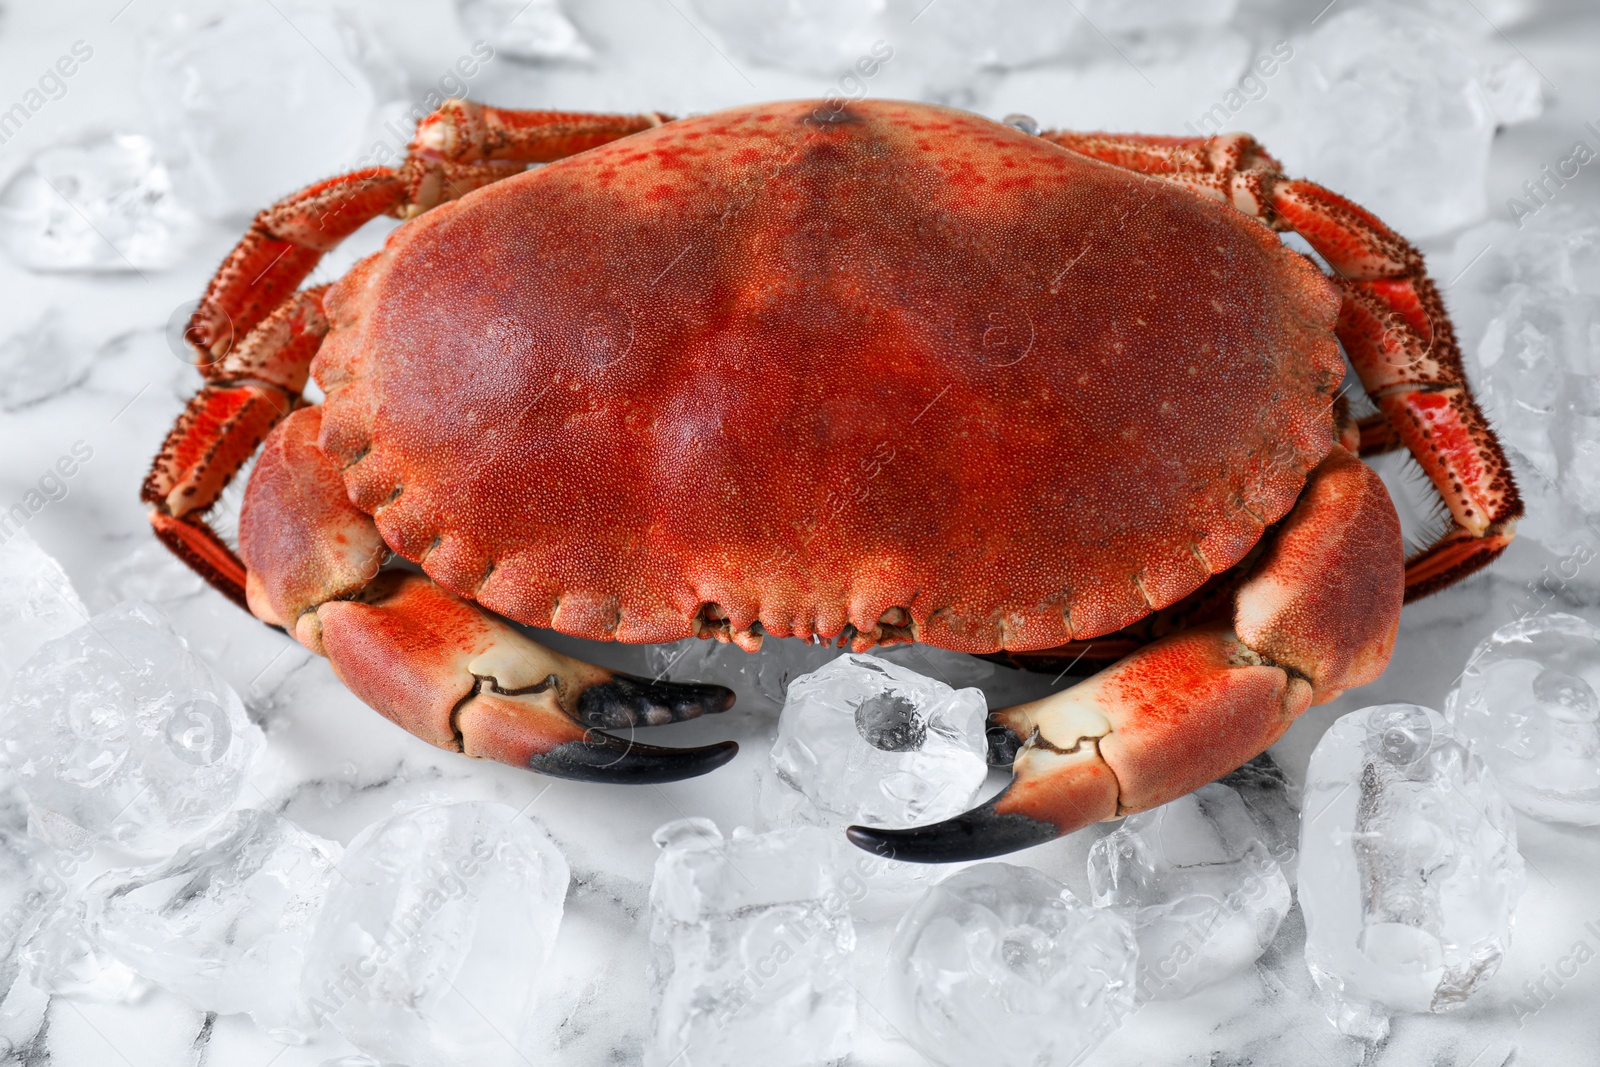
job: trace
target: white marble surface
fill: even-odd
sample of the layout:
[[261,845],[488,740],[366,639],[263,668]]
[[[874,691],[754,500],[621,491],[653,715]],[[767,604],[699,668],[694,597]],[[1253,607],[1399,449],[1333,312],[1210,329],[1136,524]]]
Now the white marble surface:
[[[191,255],[172,271],[106,275],[32,275],[0,259],[0,340],[56,308],[75,349],[95,352],[91,371],[78,387],[0,418],[0,507],[19,499],[54,460],[81,439],[95,450],[62,498],[33,517],[28,529],[66,568],[91,605],[106,605],[106,569],[138,552],[121,579],[168,582],[166,606],[184,632],[239,690],[270,743],[252,781],[250,802],[280,810],[310,830],[343,841],[399,803],[424,797],[501,799],[528,812],[564,849],[575,874],[566,917],[535,1025],[536,1063],[636,1063],[646,1016],[644,978],[651,830],[670,817],[708,815],[726,828],[751,820],[756,769],[773,735],[774,709],[746,697],[731,715],[656,730],[650,739],[680,745],[731,736],[744,746],[732,765],[692,783],[624,789],[555,782],[441,753],[399,732],[344,691],[323,662],[184,579],[152,547],[136,490],[156,447],[196,380],[169,350],[161,332],[172,310],[193,297],[241,228],[239,222],[210,225]],[[1469,1006],[1448,1016],[1398,1019],[1387,1043],[1369,1047],[1336,1034],[1311,999],[1295,914],[1256,969],[1181,1002],[1149,1004],[1087,1061],[1093,1065],[1266,1063],[1495,1065],[1594,1063],[1600,966],[1582,966],[1573,977],[1549,978],[1579,940],[1598,946],[1584,923],[1599,919],[1600,840],[1594,833],[1521,821],[1519,832],[1530,872],[1513,949],[1499,975]],[[759,98],[823,94],[834,80],[728,62],[692,24],[683,4],[661,0],[598,0],[569,7],[600,55],[593,65],[542,70],[496,61],[473,86],[474,96],[501,104],[690,111]],[[76,39],[92,42],[95,58],[0,151],[0,182],[40,147],[88,128],[148,129],[136,89],[143,33],[161,20],[164,0],[13,3],[0,16],[0,101],[9,102]],[[207,1018],[159,990],[133,1005],[41,1000],[13,1058],[29,1065],[318,1065],[353,1050],[328,1034],[303,1047],[278,1046],[241,1017]],[[1499,571],[1408,609],[1392,665],[1381,681],[1307,714],[1276,749],[1292,776],[1300,774],[1320,732],[1343,710],[1396,699],[1438,706],[1472,646],[1504,620],[1543,561],[1533,546],[1520,544]],[[1547,78],[1545,114],[1502,133],[1491,157],[1489,204],[1498,206],[1545,162],[1561,157],[1600,108],[1600,13],[1573,4],[1542,10],[1505,33]],[[357,4],[420,92],[470,46],[442,1]],[[1191,110],[1194,90],[1178,81],[1087,102],[1089,112],[1110,111],[1151,132],[1180,132],[1173,118]],[[1083,893],[1088,832],[1015,857],[1051,872]],[[873,1034],[869,988],[865,1036],[852,1063],[879,1065],[923,1063],[907,1045]],[[1006,78],[968,89],[971,107],[996,114],[1011,109],[1023,83]],[[1270,16],[1247,2],[1235,23],[1310,21],[1321,2]],[[1055,98],[1028,106],[1044,123],[1072,124],[1075,102]],[[1562,590],[1567,608],[1600,620],[1593,592],[1580,583]],[[599,663],[640,666],[641,650],[611,646],[585,649]],[[1586,172],[1563,194],[1575,203],[1600,204],[1600,181]],[[381,224],[329,260],[334,274],[381,237]],[[1528,1014],[1525,984],[1545,980],[1544,1008]],[[911,93],[917,86],[886,74],[873,94]],[[332,158],[304,175],[308,181],[352,162]],[[1440,264],[1451,243],[1443,238],[1429,246]]]

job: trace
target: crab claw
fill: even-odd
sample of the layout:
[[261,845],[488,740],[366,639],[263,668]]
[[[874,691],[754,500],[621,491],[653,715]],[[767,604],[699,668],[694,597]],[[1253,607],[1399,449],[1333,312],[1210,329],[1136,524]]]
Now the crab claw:
[[1077,685],[1039,701],[991,713],[991,751],[1002,755],[1014,744],[1013,783],[985,805],[937,825],[901,830],[851,827],[848,836],[859,846],[886,857],[917,862],[957,861],[992,856],[1171,801],[1234,770],[1272,745],[1311,702],[1326,703],[1348,688],[1369,683],[1382,672],[1393,648],[1405,584],[1399,520],[1377,474],[1337,445],[1313,473],[1294,509],[1235,597],[1233,626],[1198,627],[1151,643]]
[[613,783],[661,783],[701,775],[729,761],[738,749],[733,741],[682,750],[649,745],[601,731],[598,727],[627,728],[682,720],[731,707],[735,694],[720,686],[657,682],[617,673],[557,653],[419,575],[386,571],[362,591],[361,599],[329,601],[315,608],[315,623],[297,625],[297,635],[327,655],[337,675],[361,699],[403,728],[439,747],[571,779]]
[[1013,764],[1013,780],[1005,790],[981,806],[940,823],[908,829],[850,827],[846,833],[856,845],[886,858],[914,862],[950,862],[987,858],[1047,841],[1091,824],[1157,806],[1223,776],[1267,748],[1310,703],[1313,689],[1304,678],[1264,661],[1226,627],[1190,630],[1155,642],[1075,686],[1041,700],[991,713],[992,736],[1020,738]]

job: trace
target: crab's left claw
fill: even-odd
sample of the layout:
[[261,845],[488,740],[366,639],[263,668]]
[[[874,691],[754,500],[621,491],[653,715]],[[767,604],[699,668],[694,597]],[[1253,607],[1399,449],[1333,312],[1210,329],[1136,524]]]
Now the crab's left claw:
[[1073,687],[1041,700],[991,713],[991,750],[1014,748],[1013,782],[988,803],[942,823],[910,829],[849,828],[851,841],[879,855],[912,862],[948,862],[989,857],[1045,841],[1096,822],[1156,807],[1223,776],[1268,748],[1311,703],[1323,703],[1380,675],[1393,648],[1403,596],[1404,571],[1398,518],[1377,474],[1337,444],[1311,476],[1299,501],[1235,597],[1233,624],[1192,629],[1155,641]]
[[735,695],[725,687],[653,681],[617,673],[555,652],[420,575],[384,571],[356,599],[331,601],[316,607],[314,621],[304,617],[296,633],[327,655],[337,674],[357,696],[408,731],[441,747],[565,778],[610,783],[670,782],[703,774],[729,761],[738,749],[733,741],[680,750],[645,744],[600,729],[624,729],[681,720],[730,707]]
[[653,681],[624,675],[565,656],[533,640],[516,627],[416,573],[379,570],[389,550],[371,518],[349,500],[340,470],[318,444],[322,409],[308,406],[292,412],[266,437],[248,488],[240,520],[239,551],[245,596],[255,616],[285,629],[310,650],[328,657],[335,672],[352,692],[399,726],[436,746],[561,777],[602,782],[667,782],[703,774],[729,761],[738,749],[732,742],[687,749],[661,748],[605,732],[675,721],[729,708],[735,696],[726,687]]

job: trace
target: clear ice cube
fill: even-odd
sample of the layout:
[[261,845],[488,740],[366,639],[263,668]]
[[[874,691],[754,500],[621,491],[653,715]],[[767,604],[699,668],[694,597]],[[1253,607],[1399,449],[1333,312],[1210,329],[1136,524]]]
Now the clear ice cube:
[[1082,7],[1084,18],[1097,29],[1105,33],[1134,33],[1169,30],[1203,26],[1220,26],[1228,22],[1238,5],[1238,0],[1210,0],[1189,4],[1175,4],[1161,0],[1086,0]]
[[1299,894],[1307,929],[1306,957],[1313,979],[1330,1002],[1330,1015],[1343,1032],[1373,1041],[1387,1035],[1389,1015],[1404,1012],[1437,1012],[1460,1006],[1497,970],[1509,944],[1515,909],[1524,879],[1513,814],[1488,767],[1438,712],[1407,703],[1370,707],[1338,718],[1311,755],[1304,792]]
[[37,919],[42,915],[50,899],[36,886],[34,851],[35,846],[23,835],[9,828],[0,828],[0,959],[13,959],[18,946],[31,932]]
[[969,867],[941,880],[900,920],[891,945],[884,1011],[897,1030],[923,1055],[943,1067],[1071,1065],[1101,1043],[1133,1007],[1137,946],[1129,921],[1115,911],[1088,908],[1066,886],[1033,869],[992,862]]
[[1118,828],[1091,845],[1088,861],[1089,882],[1096,907],[1115,906],[1131,913],[1139,946],[1138,999],[1177,999],[1249,966],[1269,947],[1292,902],[1290,886],[1240,796],[1231,787],[1214,782],[1168,804],[1126,818]]
[[86,922],[87,902],[81,892],[73,891],[43,918],[19,953],[19,961],[24,972],[35,986],[56,995],[113,1003],[137,1000],[150,988],[149,982],[99,944]]
[[252,215],[284,196],[339,169],[356,163],[374,126],[379,103],[403,95],[403,76],[377,45],[377,37],[332,7],[280,0],[272,5],[231,5],[202,20],[177,14],[152,29],[140,82],[146,110],[160,131],[163,145],[182,155],[175,174],[179,191],[204,215],[217,219]]
[[162,613],[147,604],[129,603],[98,615],[81,627],[40,647],[16,672],[0,716],[4,750],[31,805],[85,831],[140,853],[166,853],[217,823],[235,803],[262,738],[233,689],[187,646]]
[[18,529],[0,542],[0,682],[11,675],[44,643],[62,636],[79,627],[89,618],[89,614],[60,564],[43,550],[25,529]]
[[993,663],[971,654],[940,649],[925,644],[902,643],[873,649],[871,655],[923,675],[934,678],[953,688],[979,688],[988,691],[989,686],[1004,688],[1013,677],[1025,676],[1025,672],[1010,668],[999,668]]
[[1544,104],[1542,78],[1528,60],[1519,55],[1503,55],[1499,59],[1488,59],[1480,70],[1479,82],[1498,124],[1507,126],[1533,121],[1543,113]]
[[499,54],[526,61],[585,60],[593,58],[593,51],[563,10],[558,0],[456,0],[456,13],[462,27],[471,37],[485,41]]
[[561,922],[569,879],[568,864],[544,832],[513,808],[500,803],[432,804],[404,811],[362,830],[340,860],[307,949],[302,988],[316,1018],[326,1018],[359,1050],[379,1060],[417,1067],[523,1064],[532,997]]
[[[63,324],[63,316],[57,308],[49,307],[30,324],[0,343],[0,410],[14,412],[55,398],[83,384],[88,379],[95,356],[87,345],[69,335]],[[34,502],[42,507],[43,493],[34,492]]]
[[1513,210],[1525,213],[1517,223],[1495,222],[1469,230],[1458,240],[1451,268],[1461,279],[1452,289],[1451,309],[1459,328],[1466,367],[1480,402],[1508,452],[1528,513],[1518,524],[1518,534],[1566,557],[1563,573],[1539,577],[1564,583],[1583,578],[1581,564],[1592,554],[1600,524],[1600,284],[1600,213],[1573,205],[1550,204],[1527,192],[1513,199]]
[[57,850],[37,825],[28,827],[26,816],[18,817],[17,804],[8,805],[6,825],[0,827],[0,959],[20,959],[21,951],[64,905],[82,880],[80,874],[94,855],[93,845],[82,839]]
[[977,688],[956,689],[876,656],[850,653],[791,683],[775,743],[764,771],[759,795],[762,824],[773,827],[806,824],[838,828],[854,823],[901,828],[951,817],[971,807],[987,776],[986,701]]
[[726,839],[709,819],[685,819],[663,825],[654,836],[659,852],[650,894],[654,1026],[645,1050],[645,1067],[726,1067],[755,1063],[770,1067],[810,1067],[839,1060],[851,1053],[857,997],[846,970],[856,939],[847,896],[833,872],[835,835],[809,826],[754,835],[740,828]]
[[311,835],[278,815],[250,808],[233,814],[213,831],[181,849],[168,862],[136,872],[117,870],[101,876],[86,889],[88,925],[97,943],[119,960],[204,1011],[226,1014],[246,1011],[270,1036],[295,1044],[305,1040],[318,1026],[300,987],[306,945],[341,850],[337,843]]
[[884,0],[693,0],[693,8],[735,55],[759,64],[834,76],[848,69],[881,33]]
[[1482,218],[1485,213],[1489,151],[1496,129],[1510,117],[1525,118],[1532,107],[1519,88],[1506,88],[1504,64],[1510,52],[1499,41],[1467,36],[1451,23],[1424,12],[1397,7],[1364,6],[1333,9],[1308,35],[1292,40],[1293,53],[1248,114],[1248,127],[1286,167],[1360,203],[1410,238],[1433,236]]
[[153,539],[143,540],[127,554],[112,559],[100,568],[88,588],[89,602],[98,610],[104,610],[124,601],[137,600],[160,606],[167,605],[199,595],[208,588],[200,577],[160,542]]
[[1254,820],[1262,841],[1278,864],[1292,889],[1296,882],[1300,828],[1300,805],[1299,790],[1287,777],[1271,754],[1264,752],[1220,780],[1238,794]]
[[1502,627],[1476,647],[1455,689],[1447,697],[1444,714],[1489,765],[1511,805],[1540,820],[1600,826],[1600,662],[1600,627],[1568,614],[1537,615]]
[[651,674],[676,681],[704,682],[724,685],[735,690],[740,707],[757,706],[782,707],[790,682],[799,676],[818,669],[843,653],[830,645],[814,643],[795,638],[775,638],[768,636],[758,652],[750,653],[731,643],[695,638],[671,643],[647,646],[646,658]]
[[[775,638],[768,635],[757,653],[748,653],[734,644],[696,638],[645,647],[650,674],[676,681],[709,682],[734,688],[741,707],[783,707],[790,683],[798,677],[817,670],[848,653],[835,645],[792,638]],[[993,684],[1014,688],[1012,677],[1023,672],[998,669],[995,664],[971,655],[916,644],[901,644],[874,649],[871,655],[940,680],[953,687],[987,686]]]
[[925,0],[886,0],[883,38],[895,47],[899,62],[914,61],[919,71],[940,72],[944,79],[966,79],[983,68],[1016,68],[1060,57],[1077,34],[1083,21],[1072,5],[1043,0],[965,0],[961,3],[929,2]]
[[125,271],[160,270],[176,264],[187,252],[197,233],[197,219],[175,192],[173,179],[149,138],[137,134],[115,133],[96,135],[44,149],[0,190],[0,243],[17,264],[38,271]]

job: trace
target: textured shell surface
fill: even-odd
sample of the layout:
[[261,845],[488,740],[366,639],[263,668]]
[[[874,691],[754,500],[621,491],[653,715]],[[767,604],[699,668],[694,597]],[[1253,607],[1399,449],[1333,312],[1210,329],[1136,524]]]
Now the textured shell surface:
[[1290,508],[1334,437],[1329,405],[1345,369],[1332,332],[1339,299],[1316,267],[1231,206],[1092,160],[980,116],[925,104],[861,101],[833,109],[807,101],[751,106],[676,121],[481,189],[405,224],[329,294],[333,328],[313,368],[326,396],[320,442],[390,546],[449,588],[515,620],[589,637],[661,642],[689,635],[709,602],[735,631],[832,637],[848,625],[870,632],[889,609],[903,608],[921,641],[963,651],[1043,648],[1112,631],[1176,600],[1234,563]]

